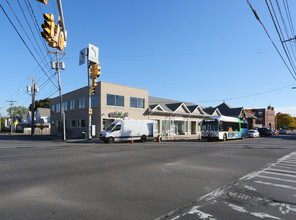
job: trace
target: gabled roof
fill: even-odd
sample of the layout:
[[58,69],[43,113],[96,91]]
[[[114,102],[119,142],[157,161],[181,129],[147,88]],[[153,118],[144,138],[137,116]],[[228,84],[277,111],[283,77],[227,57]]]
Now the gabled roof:
[[192,113],[196,113],[194,112],[198,111],[198,114],[206,114],[202,108],[203,107],[201,107],[198,105],[190,105],[192,106],[187,106],[187,107],[190,111]]
[[153,97],[149,96],[149,107],[150,111],[154,112],[158,112],[161,113],[161,112],[156,110],[157,107],[159,109],[157,110],[162,110],[162,112],[166,112],[168,114],[194,115],[197,116],[203,115],[207,115],[200,106],[193,103],[183,102],[155,97]]
[[37,108],[37,110],[39,113],[41,117],[46,117],[50,116],[50,108]]
[[183,103],[172,103],[170,104],[165,104],[171,111],[175,112]]
[[214,115],[213,116],[215,115],[220,116],[222,115],[218,108],[204,108],[203,111],[210,115]]
[[152,111],[156,111],[155,110],[166,112],[165,111],[161,106],[160,104],[156,104],[152,105],[149,105],[149,107]]
[[255,118],[254,116],[250,114],[242,107],[234,108],[229,105],[225,103],[223,103],[215,107],[220,111],[222,115],[227,116],[243,118]]
[[228,111],[229,109],[233,109],[233,107],[229,105],[224,102],[223,103],[215,107],[216,108],[218,108],[223,115],[225,115],[221,112]]

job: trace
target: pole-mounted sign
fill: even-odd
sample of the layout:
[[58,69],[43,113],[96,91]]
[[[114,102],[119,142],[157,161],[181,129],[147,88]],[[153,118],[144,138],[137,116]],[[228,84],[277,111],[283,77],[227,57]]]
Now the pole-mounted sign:
[[99,57],[99,48],[91,44],[89,44],[88,53],[88,61],[90,61],[94,63],[98,63]]
[[85,48],[81,50],[79,56],[79,65],[81,65],[85,63],[86,49],[87,48]]

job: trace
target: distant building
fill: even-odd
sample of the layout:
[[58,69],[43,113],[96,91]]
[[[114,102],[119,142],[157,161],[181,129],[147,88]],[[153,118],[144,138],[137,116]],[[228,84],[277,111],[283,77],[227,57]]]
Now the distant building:
[[256,118],[255,124],[251,127],[254,128],[269,127],[269,128],[274,130],[276,128],[275,119],[275,114],[274,107],[269,106],[266,108],[258,108],[248,109],[249,113],[255,116]]
[[234,117],[239,118],[242,120],[248,121],[248,122],[253,124],[255,121],[256,117],[248,112],[247,110],[242,107],[237,107],[235,108],[223,102],[223,103],[213,108],[205,108],[203,109],[204,111],[212,116],[221,116],[219,115]]

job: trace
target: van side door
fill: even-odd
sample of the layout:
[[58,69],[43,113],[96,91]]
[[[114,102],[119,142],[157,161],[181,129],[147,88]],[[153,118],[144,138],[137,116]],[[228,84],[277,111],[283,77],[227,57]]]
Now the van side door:
[[112,134],[115,140],[119,140],[121,138],[122,134],[121,128],[121,124],[118,124],[113,128],[112,133]]

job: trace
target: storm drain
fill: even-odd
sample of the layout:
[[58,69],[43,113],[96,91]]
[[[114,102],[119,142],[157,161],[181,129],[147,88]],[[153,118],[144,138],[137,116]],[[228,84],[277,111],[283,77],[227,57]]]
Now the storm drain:
[[230,198],[240,201],[244,202],[247,201],[251,200],[253,198],[252,196],[245,193],[239,192],[229,192],[228,191],[227,196]]

